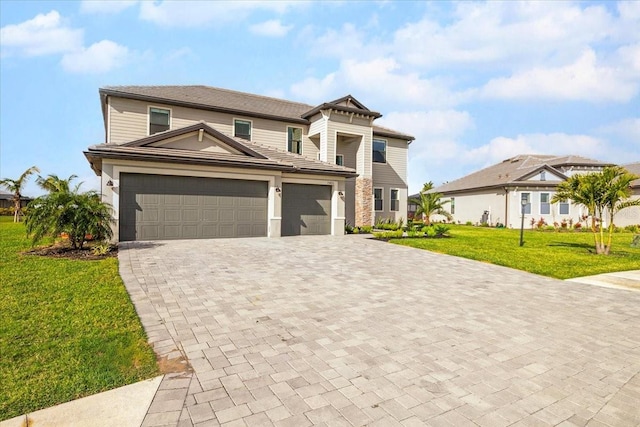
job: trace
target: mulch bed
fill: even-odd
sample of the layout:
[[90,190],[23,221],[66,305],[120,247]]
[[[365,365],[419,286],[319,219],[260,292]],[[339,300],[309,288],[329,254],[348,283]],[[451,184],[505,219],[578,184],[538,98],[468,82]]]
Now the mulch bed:
[[83,249],[73,249],[69,246],[65,244],[55,244],[47,247],[39,247],[25,251],[23,254],[30,255],[43,256],[53,258],[61,258],[83,260],[98,260],[117,256],[118,251],[115,245],[108,253],[104,254],[96,255],[93,253],[90,245],[85,246]]

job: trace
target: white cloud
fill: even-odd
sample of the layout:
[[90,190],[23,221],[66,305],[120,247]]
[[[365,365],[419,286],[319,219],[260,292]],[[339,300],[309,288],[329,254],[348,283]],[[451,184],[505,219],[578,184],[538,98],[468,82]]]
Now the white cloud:
[[[425,182],[432,181],[439,185],[443,176],[449,176],[455,170],[452,166],[460,167],[457,159],[464,148],[459,141],[464,134],[475,127],[473,119],[467,111],[445,110],[431,110],[433,111],[392,112],[379,119],[376,123],[411,134],[417,139],[410,145],[409,154],[409,171],[408,182],[410,191],[414,192],[419,190]],[[437,171],[442,169],[442,173]]]
[[291,86],[291,91],[296,97],[305,99],[309,102],[314,103],[325,101],[332,97],[340,96],[350,93],[358,98],[367,98],[370,105],[385,105],[389,108],[396,108],[397,104],[401,103],[406,106],[439,108],[452,106],[459,103],[467,97],[466,93],[456,93],[449,91],[447,81],[438,78],[430,79],[421,78],[418,73],[404,71],[394,58],[375,58],[368,61],[358,61],[350,59],[343,60],[338,70],[321,78],[310,77]]
[[104,40],[75,52],[65,54],[62,59],[61,64],[65,70],[76,73],[103,73],[119,67],[125,64],[129,56],[129,52],[128,48],[109,40]]
[[138,2],[134,0],[82,0],[80,7],[81,12],[86,13],[96,13],[115,14],[120,12],[136,4]]
[[592,42],[603,41],[612,34],[615,19],[604,6],[597,5],[584,7],[576,3],[562,2],[550,7],[545,2],[459,2],[456,6],[453,18],[448,24],[442,25],[428,16],[418,22],[410,23],[397,31],[393,42],[394,49],[402,60],[413,65],[430,68],[440,68],[448,66],[478,64],[491,67],[499,67],[537,63],[542,60],[561,62],[576,55]]
[[3,56],[12,54],[28,56],[36,56],[62,53],[72,51],[82,46],[83,30],[71,28],[65,25],[59,13],[54,10],[46,14],[40,14],[30,20],[17,24],[7,25],[0,30],[0,44],[3,49]]
[[575,135],[563,133],[554,133],[544,134],[540,133],[519,135],[514,138],[500,136],[492,139],[489,143],[466,151],[461,156],[466,162],[484,167],[514,156],[520,154],[540,154],[563,155],[578,154],[585,157],[600,159],[603,153],[607,150],[605,141],[588,135]]
[[237,22],[244,19],[255,10],[264,10],[279,13],[283,13],[292,7],[296,7],[303,4],[303,2],[287,1],[196,1],[185,0],[185,1],[140,2],[140,18],[162,26],[175,27],[192,27]]
[[512,99],[523,98],[598,101],[611,101],[624,102],[628,101],[637,95],[639,82],[625,79],[625,74],[615,68],[598,65],[595,52],[589,48],[574,63],[564,66],[554,68],[550,67],[538,67],[517,73],[507,78],[496,78],[491,80],[483,87],[481,92],[482,96],[489,98],[501,98]]
[[[598,128],[597,131],[601,133],[612,134],[630,141],[636,141],[640,145],[640,116],[635,118],[631,118],[623,119],[605,126]],[[639,157],[640,153],[638,153]]]
[[255,34],[268,37],[284,37],[293,27],[293,25],[289,25],[285,26],[278,20],[270,20],[261,23],[250,26],[250,31]]

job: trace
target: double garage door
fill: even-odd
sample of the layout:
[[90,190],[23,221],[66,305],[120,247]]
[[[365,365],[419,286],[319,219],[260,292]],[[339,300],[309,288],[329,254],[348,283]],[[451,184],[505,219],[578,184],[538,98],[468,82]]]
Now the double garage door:
[[[120,213],[119,232],[121,241],[214,238],[250,237],[267,236],[268,213],[268,182],[242,180],[122,173],[120,177]],[[282,235],[331,234],[331,187],[300,184],[282,184]]]

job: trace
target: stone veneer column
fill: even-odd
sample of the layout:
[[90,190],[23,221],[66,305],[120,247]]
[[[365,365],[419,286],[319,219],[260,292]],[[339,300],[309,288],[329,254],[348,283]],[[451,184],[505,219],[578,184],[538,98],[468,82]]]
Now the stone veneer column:
[[372,216],[373,208],[373,182],[371,178],[357,177],[355,184],[355,226],[362,226],[373,225],[373,220]]

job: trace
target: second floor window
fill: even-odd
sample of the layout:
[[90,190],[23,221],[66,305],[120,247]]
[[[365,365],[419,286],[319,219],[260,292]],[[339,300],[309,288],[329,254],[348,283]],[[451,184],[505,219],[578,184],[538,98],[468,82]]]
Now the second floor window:
[[288,151],[297,154],[302,154],[302,128],[288,127],[288,138],[287,147]]
[[343,166],[344,166],[344,158],[342,154],[337,154],[336,157],[336,165]]
[[156,133],[166,131],[170,129],[170,110],[158,108],[151,107],[149,110],[149,135],[152,135]]
[[390,192],[390,210],[393,211],[399,211],[399,190],[395,189],[391,189]]
[[252,125],[250,121],[242,120],[234,120],[234,136],[240,138],[247,140],[251,140],[251,129]]
[[386,163],[386,145],[387,145],[386,141],[374,139],[373,142],[373,162],[382,163]]

